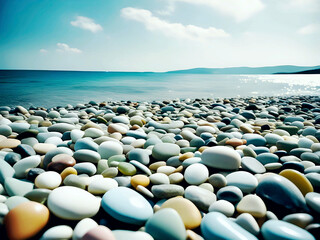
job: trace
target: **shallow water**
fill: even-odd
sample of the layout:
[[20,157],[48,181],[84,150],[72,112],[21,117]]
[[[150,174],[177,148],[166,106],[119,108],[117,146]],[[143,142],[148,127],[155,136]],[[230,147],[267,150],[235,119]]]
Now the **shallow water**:
[[81,103],[86,103],[92,100],[99,102],[101,101],[120,100],[147,101],[180,98],[201,98],[262,96],[309,95],[320,95],[320,75],[231,75],[199,74],[155,73],[128,73],[104,72],[49,71],[0,70],[0,105],[7,105],[11,106],[20,105],[27,107],[31,106],[54,107],[52,106]]

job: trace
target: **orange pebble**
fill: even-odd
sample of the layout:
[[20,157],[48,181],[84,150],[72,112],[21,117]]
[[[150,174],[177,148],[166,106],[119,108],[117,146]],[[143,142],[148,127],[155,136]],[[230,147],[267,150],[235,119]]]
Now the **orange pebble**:
[[244,144],[242,139],[233,138],[226,141],[227,146],[228,145],[230,145],[234,147],[240,146]]
[[49,218],[49,211],[47,207],[42,204],[32,201],[28,201],[30,202],[25,202],[20,204],[16,207],[9,211],[9,212],[6,216],[4,221],[7,233],[7,235],[10,240],[20,240],[27,239],[34,236],[44,228],[48,222]]

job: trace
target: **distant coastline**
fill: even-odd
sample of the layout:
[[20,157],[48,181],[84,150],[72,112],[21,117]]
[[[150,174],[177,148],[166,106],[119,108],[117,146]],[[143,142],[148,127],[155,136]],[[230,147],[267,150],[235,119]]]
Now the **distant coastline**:
[[0,71],[38,71],[51,72],[49,71],[58,72],[87,72],[100,73],[123,74],[159,74],[163,73],[170,74],[235,74],[239,75],[244,74],[248,75],[261,74],[320,74],[320,65],[316,66],[306,66],[284,65],[276,66],[252,67],[237,67],[215,68],[195,68],[178,70],[166,71],[162,72],[150,71],[119,71],[97,70],[92,71],[90,70],[53,70],[47,69],[49,70],[25,69],[0,69]]

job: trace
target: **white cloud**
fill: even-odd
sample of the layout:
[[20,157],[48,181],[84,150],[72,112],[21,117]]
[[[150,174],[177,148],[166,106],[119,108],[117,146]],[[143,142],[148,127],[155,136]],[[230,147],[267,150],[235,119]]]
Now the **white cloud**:
[[57,51],[60,52],[76,53],[80,53],[82,52],[81,50],[76,48],[72,48],[68,45],[64,43],[57,43],[57,47],[58,47]]
[[197,26],[191,25],[184,25],[180,23],[171,23],[154,16],[153,16],[151,12],[147,10],[128,7],[129,8],[123,8],[121,11],[122,16],[125,18],[143,23],[149,31],[157,31],[162,33],[168,36],[172,36],[178,38],[196,40],[203,40],[220,37],[225,37],[230,36],[225,31],[221,29],[217,29],[213,27],[206,28],[202,28]]
[[175,10],[175,8],[174,1],[170,1],[166,7],[165,9],[157,11],[158,14],[161,15],[171,15]]
[[228,15],[232,17],[237,21],[243,21],[248,19],[258,12],[262,10],[264,7],[264,3],[263,5],[262,0],[174,0],[177,1],[183,2],[200,5],[204,5],[208,7],[210,7],[222,13],[223,14]]
[[94,33],[98,32],[103,30],[102,26],[94,22],[94,20],[90,18],[82,16],[77,16],[76,20],[70,22],[72,26],[78,27],[83,29],[88,30]]
[[320,30],[320,25],[318,24],[311,24],[307,25],[301,28],[297,31],[299,34],[304,35],[312,34]]
[[44,54],[48,53],[48,50],[44,49],[40,49],[40,53]]

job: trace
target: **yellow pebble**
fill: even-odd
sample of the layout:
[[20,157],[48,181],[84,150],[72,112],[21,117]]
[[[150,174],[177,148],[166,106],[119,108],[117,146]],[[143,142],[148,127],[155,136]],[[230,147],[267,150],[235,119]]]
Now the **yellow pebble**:
[[158,168],[162,166],[166,166],[166,162],[164,161],[159,161],[154,163],[153,163],[149,165],[149,169],[155,171],[157,171]]
[[183,167],[181,164],[179,167],[178,166],[174,172],[175,173],[182,172],[184,168]]
[[179,160],[182,161],[186,160],[186,159],[194,157],[194,153],[190,152],[187,152],[179,156]]
[[43,127],[47,127],[52,126],[52,123],[50,121],[44,120],[46,121],[42,121],[38,124]]
[[301,192],[304,196],[309,192],[314,192],[313,187],[309,180],[301,173],[295,170],[291,169],[286,169],[282,171],[278,174],[286,178],[296,185]]
[[184,224],[187,229],[193,229],[199,227],[202,219],[201,214],[197,207],[189,200],[182,197],[173,197],[175,198],[171,198],[163,203],[160,209],[167,208],[172,208],[177,211],[181,218]]
[[202,153],[205,149],[210,148],[207,146],[203,146],[199,148],[198,151]]
[[143,175],[139,174],[141,175],[136,175],[132,177],[131,178],[131,185],[135,188],[139,185],[141,185],[145,187],[146,187],[150,184],[150,180],[147,176]]
[[72,174],[77,175],[77,170],[75,168],[71,167],[68,167],[66,168],[62,171],[60,175],[61,175],[62,181],[69,175]]

